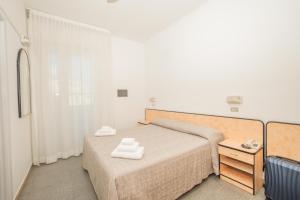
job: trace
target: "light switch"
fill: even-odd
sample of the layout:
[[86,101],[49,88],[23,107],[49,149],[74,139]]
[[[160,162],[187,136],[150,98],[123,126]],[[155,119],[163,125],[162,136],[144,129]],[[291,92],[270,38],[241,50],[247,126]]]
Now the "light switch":
[[118,89],[117,94],[118,97],[128,97],[128,90],[126,89]]
[[239,107],[232,107],[230,108],[231,112],[239,112]]

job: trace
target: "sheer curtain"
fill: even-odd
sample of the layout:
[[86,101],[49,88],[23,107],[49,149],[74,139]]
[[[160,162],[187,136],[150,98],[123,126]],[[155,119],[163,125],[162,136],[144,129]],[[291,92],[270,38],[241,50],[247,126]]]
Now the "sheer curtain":
[[30,9],[28,23],[29,27],[31,67],[32,79],[32,105],[33,117],[32,130],[33,160],[34,164],[55,162],[60,158],[67,158],[74,155],[77,156],[82,152],[84,135],[94,133],[101,125],[108,125],[113,126],[112,86],[110,36],[108,32],[42,13]]

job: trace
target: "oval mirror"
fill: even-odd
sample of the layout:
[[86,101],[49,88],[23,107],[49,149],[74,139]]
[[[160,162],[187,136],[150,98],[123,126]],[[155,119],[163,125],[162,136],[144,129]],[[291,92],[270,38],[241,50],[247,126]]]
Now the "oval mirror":
[[18,105],[18,112],[19,118],[26,116],[31,114],[31,101],[30,72],[30,67],[29,58],[27,53],[26,50],[21,48],[18,52],[17,63],[17,75]]

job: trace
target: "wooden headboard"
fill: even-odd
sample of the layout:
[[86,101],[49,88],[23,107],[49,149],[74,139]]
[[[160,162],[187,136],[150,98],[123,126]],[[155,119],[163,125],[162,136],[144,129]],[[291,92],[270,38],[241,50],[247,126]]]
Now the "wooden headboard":
[[234,139],[240,142],[244,142],[249,139],[254,139],[263,145],[264,131],[264,123],[259,120],[239,118],[201,114],[170,111],[151,109],[145,109],[145,120],[151,122],[152,120],[161,118],[170,119],[187,122],[212,128],[216,129],[220,131],[224,134],[225,139]]
[[300,124],[295,124],[280,122],[268,122],[266,128],[267,132],[266,133],[266,155],[269,156],[273,155],[274,156],[279,156],[291,159],[293,160],[300,161]]

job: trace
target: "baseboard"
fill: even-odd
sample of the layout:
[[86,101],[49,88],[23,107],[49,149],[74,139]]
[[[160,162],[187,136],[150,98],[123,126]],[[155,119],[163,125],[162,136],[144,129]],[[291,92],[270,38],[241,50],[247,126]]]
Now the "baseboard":
[[28,166],[27,172],[18,188],[15,195],[14,196],[13,200],[17,200],[23,187],[24,187],[24,183],[25,183],[28,177],[30,171],[32,167],[32,164],[30,164],[29,168]]

